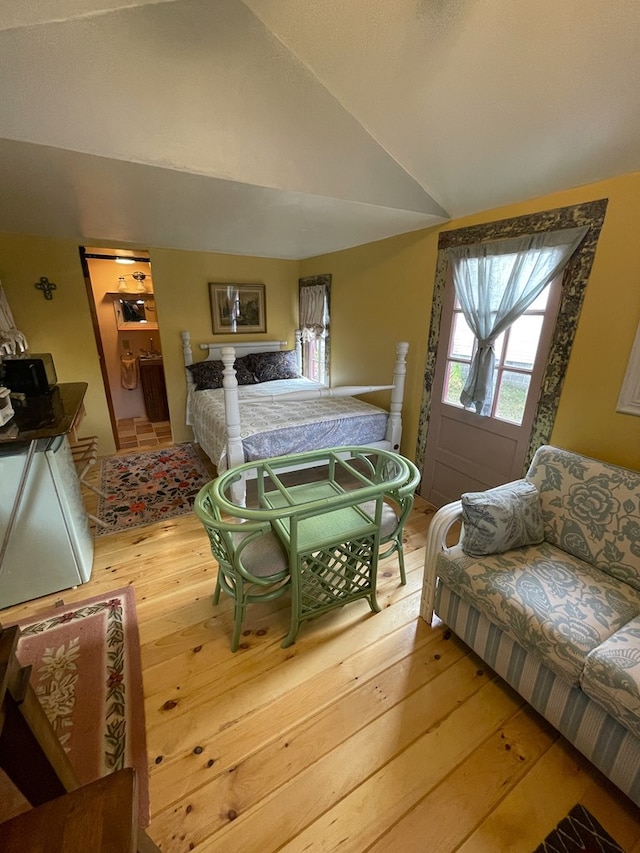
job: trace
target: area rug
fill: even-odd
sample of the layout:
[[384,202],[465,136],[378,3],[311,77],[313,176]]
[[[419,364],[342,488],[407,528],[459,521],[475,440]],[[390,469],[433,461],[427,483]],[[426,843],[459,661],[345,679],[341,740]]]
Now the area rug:
[[145,827],[149,822],[148,774],[140,652],[134,591],[130,586],[77,603],[58,607],[18,623],[21,630],[16,655],[23,666],[32,664],[31,683],[81,783],[85,784],[123,767],[132,766],[136,769],[138,796],[138,820]]
[[569,813],[536,849],[534,853],[626,853],[609,835],[584,806],[577,804]]
[[163,449],[106,458],[102,461],[101,489],[107,497],[99,499],[97,517],[108,526],[96,525],[96,536],[132,529],[179,516],[191,511],[196,493],[212,478],[192,445],[187,443]]

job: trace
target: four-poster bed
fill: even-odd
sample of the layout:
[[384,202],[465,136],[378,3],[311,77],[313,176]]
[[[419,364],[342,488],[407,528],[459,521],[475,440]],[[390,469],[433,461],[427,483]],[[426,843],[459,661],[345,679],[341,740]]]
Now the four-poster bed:
[[[187,424],[192,427],[195,439],[211,459],[219,474],[242,463],[303,451],[343,445],[364,445],[387,450],[399,451],[402,426],[402,407],[408,343],[402,342],[396,345],[392,384],[347,386],[330,388],[301,377],[301,337],[296,331],[296,350],[286,350],[286,341],[269,341],[226,344],[203,343],[198,346],[207,353],[206,360],[194,363],[190,333],[184,330],[181,334],[187,386]],[[384,390],[391,391],[389,412],[360,400],[354,396]]]

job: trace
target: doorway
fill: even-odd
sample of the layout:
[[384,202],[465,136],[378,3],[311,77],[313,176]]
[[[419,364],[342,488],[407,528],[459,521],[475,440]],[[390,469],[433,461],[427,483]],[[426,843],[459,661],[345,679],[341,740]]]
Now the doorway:
[[[607,198],[572,206],[440,233],[433,296],[416,455],[416,463],[423,472],[421,494],[428,492],[436,506],[458,499],[463,492],[477,490],[523,476],[537,447],[550,441],[561,392],[587,284],[607,206]],[[560,289],[556,323],[540,375],[533,398],[537,398],[526,440],[517,441],[517,450],[494,447],[489,477],[481,470],[487,457],[482,449],[484,417],[462,410],[460,416],[466,421],[464,438],[444,449],[450,459],[457,455],[456,474],[447,487],[433,491],[433,473],[442,460],[437,455],[438,434],[445,436],[438,413],[434,416],[435,399],[441,399],[445,366],[441,354],[448,344],[453,310],[453,293],[445,309],[449,273],[448,248],[480,242],[556,230],[588,225],[588,232],[565,271]],[[452,422],[450,439],[459,425]],[[481,464],[474,466],[474,456]]]
[[520,478],[527,451],[543,374],[558,313],[562,286],[562,276],[551,282],[523,315],[496,340],[493,399],[488,411],[481,415],[461,405],[459,397],[468,373],[476,342],[456,299],[452,279],[449,275],[446,287],[443,314],[433,387],[431,415],[420,495],[432,504],[440,506],[458,499],[463,492],[483,490]]
[[167,401],[160,329],[156,309],[151,264],[148,251],[80,246],[79,250],[86,284],[100,364],[115,444],[118,450],[165,446],[172,443],[171,428]]

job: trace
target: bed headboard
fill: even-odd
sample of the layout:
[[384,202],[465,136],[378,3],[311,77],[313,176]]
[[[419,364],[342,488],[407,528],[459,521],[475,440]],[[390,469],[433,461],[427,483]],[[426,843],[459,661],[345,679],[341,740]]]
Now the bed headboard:
[[[221,343],[215,342],[199,344],[199,349],[208,352],[205,361],[222,360],[222,348],[234,347],[237,357],[255,353],[281,351],[287,348],[289,342],[280,340],[261,340],[263,341],[235,342],[236,341]],[[181,331],[183,357],[188,391],[195,386],[191,372],[185,368],[194,363],[190,332]],[[296,343],[295,347],[298,357],[298,364],[301,365],[302,359],[301,331],[296,329],[295,333]]]
[[268,340],[270,341],[258,341],[235,343],[237,342],[225,342],[224,344],[214,343],[203,343],[199,345],[199,349],[208,351],[205,361],[222,360],[222,349],[230,347],[233,347],[236,353],[236,357],[240,357],[251,354],[257,353],[278,351],[286,349],[287,345],[287,341]]
[[[205,360],[221,360],[222,356],[221,353],[223,348],[233,346],[239,356],[247,355],[253,353],[277,351],[287,348],[287,341],[265,340],[259,341],[246,342],[204,343],[199,344],[199,349],[203,350],[208,352]],[[194,363],[190,332],[186,331],[181,332],[183,356],[185,367]]]

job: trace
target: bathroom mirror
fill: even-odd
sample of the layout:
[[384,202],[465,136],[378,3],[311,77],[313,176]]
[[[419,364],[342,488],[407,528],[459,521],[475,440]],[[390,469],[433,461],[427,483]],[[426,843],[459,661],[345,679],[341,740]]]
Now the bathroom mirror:
[[155,301],[153,297],[140,295],[140,297],[114,298],[114,307],[118,329],[134,329],[141,328],[158,329],[155,307]]

